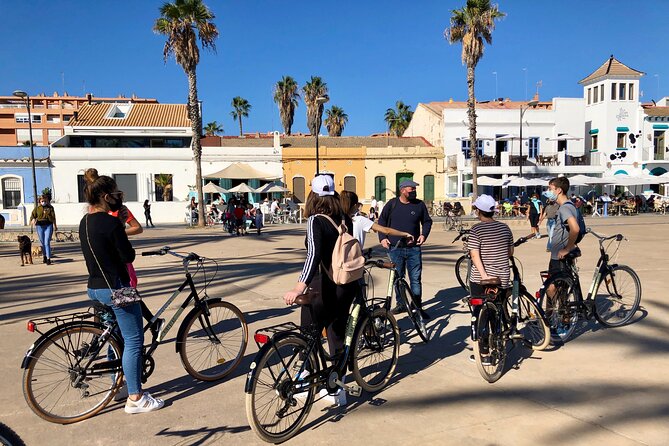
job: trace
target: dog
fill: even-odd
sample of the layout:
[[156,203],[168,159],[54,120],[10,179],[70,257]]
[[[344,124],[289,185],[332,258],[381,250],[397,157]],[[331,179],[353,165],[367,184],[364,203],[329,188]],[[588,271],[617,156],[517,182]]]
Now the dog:
[[17,237],[19,244],[19,249],[22,263],[21,266],[23,266],[27,263],[33,264],[33,259],[31,249],[32,243],[29,237],[25,235],[21,235]]
[[43,256],[43,251],[42,246],[38,245],[32,247],[31,252],[33,257],[38,257]]

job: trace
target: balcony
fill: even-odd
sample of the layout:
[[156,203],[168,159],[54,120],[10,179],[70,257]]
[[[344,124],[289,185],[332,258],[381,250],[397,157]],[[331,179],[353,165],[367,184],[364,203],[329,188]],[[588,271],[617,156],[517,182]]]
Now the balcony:
[[[600,159],[600,154],[596,152],[582,155],[568,155],[564,151],[555,153],[541,153],[536,158],[525,155],[521,157],[507,152],[501,152],[499,157],[490,155],[479,156],[478,165],[478,171],[482,174],[508,174],[515,175],[519,173],[521,162],[523,167],[523,173],[540,175],[565,173],[565,169],[572,173],[590,173],[604,171]],[[467,171],[471,169],[471,159],[465,159],[463,153],[448,156],[457,156],[457,169]]]

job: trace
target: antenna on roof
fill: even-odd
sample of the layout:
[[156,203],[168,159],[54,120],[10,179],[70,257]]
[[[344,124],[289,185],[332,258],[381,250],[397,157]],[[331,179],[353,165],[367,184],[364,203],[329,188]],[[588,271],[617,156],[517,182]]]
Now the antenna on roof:
[[539,80],[536,84],[536,94],[537,100],[539,97],[539,87],[540,89],[543,85],[542,80]]

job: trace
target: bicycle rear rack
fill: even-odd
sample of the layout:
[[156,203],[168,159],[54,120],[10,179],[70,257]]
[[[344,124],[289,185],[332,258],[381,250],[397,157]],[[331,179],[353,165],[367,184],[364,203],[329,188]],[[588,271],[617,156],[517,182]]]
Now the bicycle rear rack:
[[267,327],[261,328],[255,331],[254,337],[254,341],[259,348],[260,348],[269,341],[272,336],[278,333],[293,331],[303,331],[299,326],[292,322],[286,322],[284,323],[275,325]]
[[[42,335],[52,327],[55,325],[56,327],[79,320],[93,319],[97,316],[95,312],[97,310],[93,307],[89,307],[86,311],[77,312],[57,315],[44,317],[42,318],[30,319],[27,323],[27,330],[31,332],[36,332]],[[42,331],[39,327],[45,325],[49,327],[47,330]]]

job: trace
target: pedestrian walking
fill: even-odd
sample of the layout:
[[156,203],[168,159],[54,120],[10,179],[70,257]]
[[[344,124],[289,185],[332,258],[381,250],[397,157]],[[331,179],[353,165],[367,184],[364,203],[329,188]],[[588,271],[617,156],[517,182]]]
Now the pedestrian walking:
[[551,246],[556,219],[559,206],[556,201],[549,198],[546,204],[543,208],[540,218],[539,225],[545,220],[546,222],[546,229],[548,237],[546,251],[549,252],[551,248]]
[[54,230],[57,230],[56,215],[53,206],[49,203],[49,196],[43,195],[39,197],[39,203],[31,213],[30,224],[35,226],[39,239],[43,249],[43,263],[50,265],[52,264],[51,258],[52,256],[51,245],[51,240]]
[[530,223],[532,234],[534,234],[535,238],[540,238],[539,221],[543,206],[542,205],[537,194],[533,194],[528,204],[527,219]]
[[151,228],[155,228],[155,227],[152,220],[151,213],[151,204],[150,204],[148,199],[146,199],[143,205],[146,224],[145,226],[148,228],[150,223]]
[[[384,205],[378,221],[379,225],[410,233],[414,239],[410,241],[403,240],[399,237],[379,233],[379,239],[384,248],[388,249],[391,260],[395,263],[398,273],[403,276],[406,268],[409,277],[411,290],[424,318],[429,320],[429,316],[422,308],[422,258],[421,247],[425,242],[431,230],[432,221],[424,202],[417,199],[416,188],[419,184],[411,180],[404,180],[399,184],[400,195],[390,200]],[[391,311],[395,314],[407,311],[404,303],[398,301],[397,306]]]

